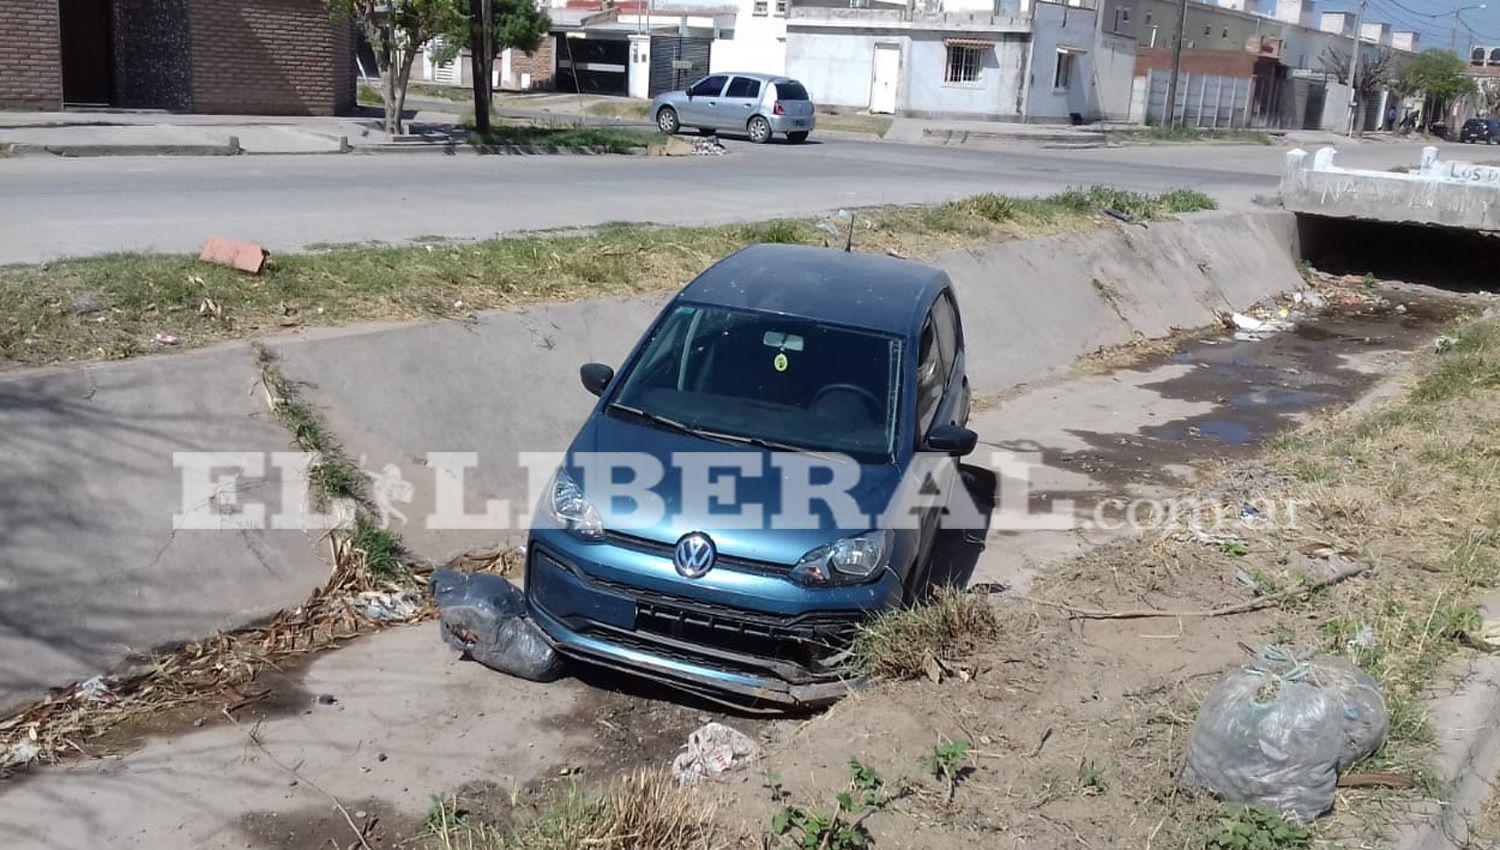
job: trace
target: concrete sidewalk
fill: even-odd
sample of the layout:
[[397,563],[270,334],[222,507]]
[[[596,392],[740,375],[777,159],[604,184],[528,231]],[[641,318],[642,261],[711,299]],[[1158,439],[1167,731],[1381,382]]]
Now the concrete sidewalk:
[[88,110],[56,112],[0,112],[0,144],[15,145],[19,154],[46,153],[65,156],[148,155],[318,154],[389,145],[391,138],[381,131],[379,119],[361,116],[339,117],[284,117],[168,114],[159,112],[99,111]]

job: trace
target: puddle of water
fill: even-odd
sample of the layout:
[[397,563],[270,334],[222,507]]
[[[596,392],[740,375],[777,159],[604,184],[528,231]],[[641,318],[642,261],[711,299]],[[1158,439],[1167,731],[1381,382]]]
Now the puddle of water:
[[[1295,331],[1268,336],[1259,341],[1239,341],[1226,332],[1188,343],[1183,349],[1129,366],[1127,372],[1150,373],[1168,365],[1196,367],[1173,370],[1173,377],[1140,385],[1166,399],[1213,405],[1200,415],[1140,427],[1140,418],[1125,419],[1121,432],[1069,431],[1090,446],[1080,451],[1043,451],[1043,461],[1054,468],[1085,472],[1108,490],[1159,484],[1178,487],[1186,483],[1170,472],[1213,460],[1246,457],[1268,438],[1294,427],[1318,409],[1352,402],[1368,391],[1385,373],[1371,370],[1372,357],[1395,356],[1427,346],[1443,324],[1474,303],[1464,296],[1433,292],[1414,293],[1388,288],[1383,294],[1394,303],[1405,304],[1405,312],[1338,305],[1305,321]],[[1110,494],[1095,492],[1045,495],[1073,497],[1083,508]]]

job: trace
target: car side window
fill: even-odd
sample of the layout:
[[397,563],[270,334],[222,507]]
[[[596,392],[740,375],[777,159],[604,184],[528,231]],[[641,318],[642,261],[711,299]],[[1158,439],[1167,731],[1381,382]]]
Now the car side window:
[[735,77],[731,81],[724,96],[728,98],[745,98],[750,99],[757,98],[760,93],[761,84],[759,80],[743,77]]
[[917,435],[925,437],[934,420],[943,393],[946,376],[943,367],[940,347],[931,316],[923,327],[918,352],[918,366],[916,382],[917,396]]
[[945,386],[955,364],[960,337],[960,333],[956,309],[950,296],[945,291],[935,302],[932,309],[932,322],[934,326],[942,367],[941,376]]
[[693,85],[688,93],[696,97],[711,97],[718,96],[724,88],[727,76],[723,75],[715,75],[706,78]]

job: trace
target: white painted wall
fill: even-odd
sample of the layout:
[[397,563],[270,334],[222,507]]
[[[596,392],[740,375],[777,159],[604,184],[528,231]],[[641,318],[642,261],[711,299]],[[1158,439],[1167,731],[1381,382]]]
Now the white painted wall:
[[974,83],[944,83],[948,49],[940,33],[925,33],[911,35],[907,55],[904,106],[906,113],[918,115],[1012,118],[1019,117],[1019,99],[1025,52],[1025,35],[994,36],[997,40],[995,46],[983,55],[979,80]]
[[755,15],[755,0],[735,0],[729,6],[734,15],[732,29],[720,28],[725,36],[715,40],[711,46],[710,72],[757,72],[771,74],[787,74],[786,27],[786,14],[778,14],[775,0],[765,0],[765,14]]
[[897,37],[879,37],[846,32],[825,32],[809,33],[793,32],[788,34],[786,45],[786,75],[800,80],[808,90],[815,103],[861,109],[869,106],[874,44],[878,41],[905,42]]
[[1325,32],[1346,36],[1352,36],[1354,25],[1354,15],[1346,12],[1323,12],[1320,18],[1319,29]]
[[[1037,2],[1034,8],[1030,78],[1025,118],[1036,121],[1066,121],[1073,112],[1081,113],[1087,120],[1102,117],[1096,50],[1096,20],[1094,10],[1048,2]],[[1073,67],[1068,88],[1053,87],[1057,57],[1060,48],[1074,52]],[[1109,63],[1113,68],[1119,60],[1116,54],[1120,47],[1111,46]],[[1127,87],[1131,72],[1123,72],[1124,81]],[[1129,93],[1126,87],[1124,97],[1127,110]]]

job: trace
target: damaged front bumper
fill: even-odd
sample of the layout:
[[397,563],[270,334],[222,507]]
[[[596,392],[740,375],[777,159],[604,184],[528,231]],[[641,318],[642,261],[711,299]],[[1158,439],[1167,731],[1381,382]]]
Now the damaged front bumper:
[[[549,642],[565,656],[649,678],[717,701],[770,705],[781,708],[812,707],[834,702],[864,684],[843,669],[848,641],[870,614],[899,601],[900,585],[888,580],[858,588],[810,591],[781,578],[724,572],[716,578],[720,586],[698,580],[684,585],[666,559],[606,545],[580,545],[555,537],[543,541],[534,536],[528,548],[526,592],[530,614]],[[770,602],[770,606],[741,607],[743,599]]]

